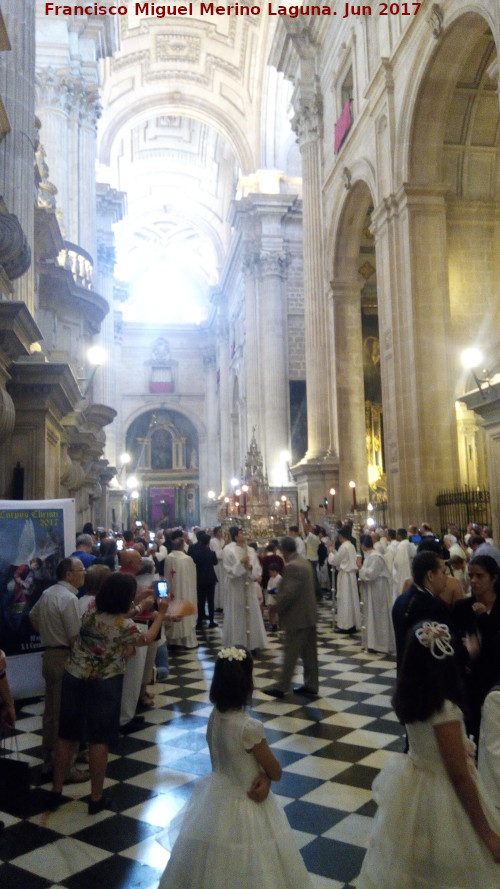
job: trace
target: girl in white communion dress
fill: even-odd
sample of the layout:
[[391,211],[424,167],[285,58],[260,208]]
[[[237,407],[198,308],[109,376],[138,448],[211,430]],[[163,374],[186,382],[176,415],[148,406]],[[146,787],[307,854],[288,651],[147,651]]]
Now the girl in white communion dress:
[[160,881],[159,889],[314,889],[286,818],[269,789],[271,782],[281,779],[281,767],[268,745],[262,723],[250,717],[245,710],[253,690],[252,670],[253,664],[250,653],[243,647],[222,648],[217,657],[209,698],[215,706],[209,718],[207,738],[212,764],[212,773],[202,778],[196,786],[190,799],[175,821],[174,831],[178,832],[169,861]]
[[375,816],[371,841],[356,885],[358,889],[495,889],[500,886],[500,824],[477,773],[474,763],[474,752],[466,736],[460,702],[459,684],[455,654],[448,627],[444,624],[422,622],[410,631],[393,700],[396,716],[405,724],[409,741],[409,755],[399,755],[383,769],[374,781],[373,794],[379,808]]

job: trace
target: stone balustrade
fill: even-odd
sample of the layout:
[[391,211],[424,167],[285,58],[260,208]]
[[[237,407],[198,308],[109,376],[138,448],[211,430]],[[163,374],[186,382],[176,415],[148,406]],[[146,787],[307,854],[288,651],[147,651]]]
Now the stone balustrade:
[[87,290],[93,290],[93,261],[90,255],[81,247],[65,240],[63,249],[59,252],[58,259],[58,264],[63,268],[71,272],[75,283]]

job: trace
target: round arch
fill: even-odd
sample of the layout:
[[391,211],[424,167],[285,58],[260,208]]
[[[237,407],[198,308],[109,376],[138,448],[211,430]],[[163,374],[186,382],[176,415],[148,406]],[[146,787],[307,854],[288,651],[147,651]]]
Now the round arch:
[[343,281],[354,280],[357,276],[357,269],[359,258],[360,237],[364,220],[368,210],[374,203],[374,184],[375,178],[373,175],[371,186],[365,178],[359,178],[353,183],[345,194],[341,210],[335,220],[335,225],[331,233],[330,242],[333,246],[333,279]]
[[183,405],[170,408],[166,403],[160,403],[148,402],[147,404],[143,404],[128,414],[123,420],[124,438],[126,438],[128,431],[134,422],[140,417],[146,414],[163,411],[174,411],[182,415],[193,424],[196,430],[199,441],[206,440],[207,433],[206,426],[199,414]]
[[401,115],[400,130],[396,139],[395,170],[402,170],[402,181],[408,181],[414,184],[425,184],[442,181],[441,158],[449,104],[461,70],[472,47],[488,26],[494,34],[494,23],[488,10],[478,4],[464,4],[458,9],[458,2],[449,15],[450,21],[441,37],[433,45],[427,40],[418,56],[417,72],[410,78],[402,106],[415,109],[414,115]]
[[155,114],[169,115],[192,118],[214,129],[224,137],[233,151],[243,173],[249,175],[255,168],[255,162],[250,145],[245,135],[230,116],[209,103],[204,103],[194,98],[183,96],[181,102],[177,93],[172,95],[161,93],[145,96],[141,92],[134,94],[134,99],[131,103],[123,105],[110,119],[103,131],[99,143],[99,161],[108,167],[111,160],[112,147],[124,129],[129,129],[145,122]]

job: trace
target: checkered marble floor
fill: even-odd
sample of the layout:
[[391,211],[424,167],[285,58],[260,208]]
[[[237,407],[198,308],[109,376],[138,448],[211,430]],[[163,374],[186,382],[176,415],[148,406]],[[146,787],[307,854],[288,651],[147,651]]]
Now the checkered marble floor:
[[[0,811],[5,828],[0,834],[0,887],[9,889],[155,889],[169,854],[154,839],[184,804],[198,778],[211,769],[205,734],[211,707],[207,697],[216,653],[220,645],[220,629],[204,631],[198,650],[170,652],[170,678],[150,688],[155,694],[155,706],[144,713],[145,721],[138,732],[122,737],[111,753],[106,782],[118,811],[87,815],[90,784],[66,785],[63,805],[55,812],[46,811],[48,784],[39,784],[42,699],[19,702],[17,741],[21,757],[31,763],[34,786],[25,810]],[[393,658],[362,651],[359,635],[351,637],[332,633],[331,606],[325,601],[320,607],[319,641],[320,696],[312,701],[291,694],[281,702],[259,691],[276,680],[282,648],[276,635],[269,636],[269,647],[255,660],[252,714],[265,723],[267,739],[283,768],[283,778],[272,787],[286,813],[316,889],[353,889],[361,866],[375,809],[370,790],[373,778],[390,757],[403,755],[403,733],[389,705],[396,670]],[[303,680],[299,667],[297,682]]]

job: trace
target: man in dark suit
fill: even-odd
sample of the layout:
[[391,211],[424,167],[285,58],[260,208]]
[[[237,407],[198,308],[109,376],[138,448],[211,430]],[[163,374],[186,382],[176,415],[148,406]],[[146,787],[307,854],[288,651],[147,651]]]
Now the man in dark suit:
[[199,530],[197,534],[197,543],[190,545],[188,549],[188,554],[196,564],[198,613],[196,628],[197,632],[201,630],[206,617],[205,610],[205,602],[208,606],[209,628],[214,628],[218,626],[214,619],[214,596],[217,579],[215,568],[217,557],[215,553],[210,547],[210,537],[206,532]]
[[282,699],[289,690],[294,670],[298,659],[302,659],[304,675],[304,685],[294,688],[295,693],[308,696],[317,696],[319,681],[318,669],[316,624],[317,620],[317,606],[313,571],[308,560],[297,553],[294,538],[285,536],[279,544],[285,563],[284,573],[276,599],[276,609],[279,615],[280,625],[285,632],[284,659],[279,680],[276,686],[261,690],[266,694]]
[[439,623],[449,624],[451,615],[449,610],[439,596],[443,593],[446,586],[447,577],[445,571],[445,561],[439,554],[431,550],[421,550],[414,556],[411,567],[413,582],[409,589],[396,598],[392,611],[392,617],[395,634],[397,657],[397,667],[399,671],[407,637],[409,630],[417,623],[423,620],[435,621]]

